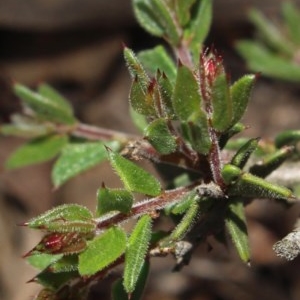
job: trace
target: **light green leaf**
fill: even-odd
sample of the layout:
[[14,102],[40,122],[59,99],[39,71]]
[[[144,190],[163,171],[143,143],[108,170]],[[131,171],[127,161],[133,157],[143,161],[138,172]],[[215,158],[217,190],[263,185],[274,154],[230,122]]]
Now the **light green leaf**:
[[14,152],[11,155],[6,162],[6,167],[10,169],[22,167],[30,165],[47,161],[57,156],[66,145],[68,141],[68,137],[64,135],[51,135],[43,137],[37,138],[20,147]]
[[60,259],[56,261],[49,266],[50,271],[54,273],[68,272],[77,271],[78,267],[78,255],[76,254],[72,254],[74,255],[66,255],[64,256]]
[[247,231],[246,219],[242,200],[236,199],[230,199],[230,203],[228,209],[225,220],[226,227],[230,235],[238,253],[240,257],[244,262],[249,263],[250,259],[250,250]]
[[197,0],[196,4],[193,6],[192,13],[191,21],[184,33],[185,39],[191,41],[190,47],[193,54],[193,58],[195,63],[197,64],[199,60],[199,56],[202,48],[202,45],[209,32],[211,26],[212,18],[212,0]]
[[229,91],[227,76],[225,73],[223,73],[217,77],[214,82],[212,88],[212,103],[213,109],[212,120],[213,126],[217,131],[223,132],[230,127],[232,118],[232,103]]
[[255,75],[245,75],[239,79],[230,87],[230,91],[232,103],[232,109],[233,115],[231,123],[231,126],[235,125],[236,123],[240,121],[246,110],[251,94],[251,93],[256,77]]
[[129,111],[131,119],[136,127],[140,132],[141,133],[143,133],[145,128],[146,128],[148,124],[147,119],[145,116],[139,113],[135,110],[134,110],[132,106],[130,106]]
[[28,257],[27,258],[28,263],[32,266],[40,270],[42,270],[46,268],[50,265],[54,263],[63,257],[63,254],[53,254],[41,253],[37,253],[39,254],[31,255]]
[[176,76],[176,67],[173,60],[167,52],[163,46],[159,45],[154,48],[149,50],[145,50],[138,53],[138,57],[142,63],[145,68],[153,75],[156,74],[157,70],[161,70],[160,71],[165,73],[172,83],[173,81],[174,83]]
[[123,282],[125,289],[128,293],[132,293],[136,286],[145,258],[151,237],[151,230],[152,220],[150,216],[146,215],[140,218],[129,238],[127,248],[125,254],[125,259],[124,280]]
[[133,0],[132,2],[135,15],[136,18],[140,25],[147,31],[153,35],[158,36],[162,36],[164,32],[164,30],[161,24],[154,13],[154,9],[153,4],[151,0]]
[[181,26],[185,26],[190,20],[191,16],[191,12],[190,11],[192,6],[195,2],[195,0],[176,0],[175,5],[176,10],[176,14],[178,18],[181,25]]
[[83,206],[75,204],[64,204],[56,207],[30,220],[24,224],[31,228],[36,229],[43,229],[48,231],[57,232],[79,232],[86,233],[93,232],[96,226],[93,220],[93,216],[89,209]]
[[79,255],[79,271],[80,275],[85,276],[85,275],[89,276],[94,274],[100,271],[115,261],[119,257],[124,253],[126,246],[126,233],[121,229],[117,227],[112,227],[99,236],[94,239],[88,243],[88,247],[84,252]]
[[[50,98],[39,93],[34,92],[24,86],[20,84],[14,84],[14,93],[18,96],[36,113],[37,117],[43,120],[59,123],[66,124],[75,124],[76,120],[69,106],[64,102],[63,102],[61,98],[56,97]],[[48,89],[48,95],[49,93],[49,88],[41,87],[46,96],[45,89]],[[51,95],[53,97],[53,91]]]
[[[53,168],[51,176],[54,184],[56,188],[60,186],[68,180],[73,177],[84,171],[85,171],[107,159],[106,151],[103,142],[88,142],[84,143],[76,143],[67,145],[63,150],[62,154],[56,162]],[[120,143],[116,141],[109,142],[105,142],[105,144],[112,149],[117,151],[120,147]]]
[[300,28],[299,23],[300,17],[300,13],[295,4],[290,1],[285,1],[283,2],[282,3],[282,13],[286,24],[290,39],[291,39],[294,44],[299,45],[300,45]]
[[165,119],[161,118],[155,120],[151,123],[148,126],[145,130],[145,136],[147,139],[159,153],[163,154],[169,154],[173,152],[177,149],[176,136],[172,135],[168,127],[168,123]]
[[119,211],[126,214],[130,212],[133,202],[133,196],[129,191],[121,189],[111,189],[104,187],[102,187],[98,190],[97,195],[98,200],[97,211],[97,215],[100,216],[111,211]]
[[111,164],[120,177],[125,186],[127,190],[144,194],[154,196],[158,196],[161,192],[161,186],[159,182],[156,178],[146,171],[117,153],[109,150],[108,155]]
[[296,145],[300,140],[300,130],[285,130],[277,135],[275,139],[275,144],[277,148],[280,148],[286,145]]
[[175,111],[179,118],[183,121],[187,121],[191,115],[195,113],[200,111],[201,99],[199,88],[197,81],[194,75],[190,69],[187,66],[179,64],[178,68],[176,80],[173,97],[173,106]]

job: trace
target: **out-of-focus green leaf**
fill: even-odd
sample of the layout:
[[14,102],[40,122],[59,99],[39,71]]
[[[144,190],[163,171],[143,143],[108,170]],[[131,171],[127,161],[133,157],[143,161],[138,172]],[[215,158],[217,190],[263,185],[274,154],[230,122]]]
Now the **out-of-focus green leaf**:
[[146,253],[148,248],[151,236],[151,226],[152,220],[150,216],[146,215],[140,218],[129,238],[125,254],[124,280],[123,282],[125,289],[127,293],[131,293],[135,290],[136,284],[140,275],[145,258]]
[[156,15],[153,13],[154,9],[153,4],[151,0],[133,0],[132,2],[135,15],[140,25],[147,31],[153,35],[158,36],[162,36],[164,32],[164,30]]
[[147,118],[143,115],[139,113],[130,106],[129,111],[131,118],[131,119],[138,130],[142,133],[144,132],[144,130],[147,126],[148,125]]
[[287,59],[273,53],[260,44],[256,42],[245,40],[241,40],[236,44],[236,48],[240,54],[246,61],[249,69],[255,72],[261,72],[265,76],[272,76],[272,77],[293,82],[299,82],[300,78],[300,67],[296,64]]
[[191,12],[190,11],[192,6],[195,2],[195,0],[177,0],[175,3],[175,7],[177,16],[181,25],[181,26],[185,26],[190,20],[191,16]]
[[230,91],[232,103],[232,113],[233,111],[231,125],[235,125],[243,116],[246,110],[251,94],[251,93],[256,77],[255,75],[245,75],[239,79],[231,86]]
[[[88,142],[84,143],[76,143],[67,145],[63,150],[62,154],[56,162],[54,166],[51,174],[53,183],[56,188],[60,186],[64,183],[71,178],[88,169],[94,166],[107,159],[106,151],[103,142]],[[105,142],[105,145],[116,151],[120,148],[120,143],[116,141],[112,141],[110,142]]]
[[288,39],[282,34],[278,28],[274,26],[271,21],[266,18],[259,10],[253,8],[249,12],[249,18],[251,22],[255,25],[260,35],[262,40],[275,50],[281,53],[283,53],[289,56],[292,56],[294,50],[292,45]]
[[108,150],[108,156],[111,164],[120,177],[125,186],[126,189],[131,191],[153,196],[158,196],[161,192],[161,186],[158,180],[153,176],[140,167],[123,157],[119,154],[115,152]]
[[95,224],[93,221],[93,216],[90,210],[83,206],[75,204],[67,204],[65,205],[61,205],[50,210],[30,220],[24,224],[31,228],[36,229],[43,229],[48,231],[59,232],[76,232],[76,231],[84,233],[92,232],[95,228]]
[[176,76],[176,67],[173,60],[171,59],[169,54],[167,52],[163,46],[159,45],[154,48],[149,50],[145,50],[138,53],[138,57],[142,63],[145,68],[154,76],[158,70],[165,73],[172,83],[173,81],[174,83]]
[[191,115],[196,113],[200,111],[201,99],[199,88],[197,81],[194,75],[190,69],[187,66],[179,64],[178,68],[176,80],[173,97],[173,106],[176,113],[179,118],[183,121],[187,121]]
[[6,167],[10,169],[22,167],[30,165],[47,161],[53,158],[58,155],[68,142],[68,137],[63,135],[48,135],[50,136],[41,137],[33,140],[20,147],[14,152],[11,155],[6,162]]
[[199,57],[202,47],[201,47],[204,41],[207,36],[211,26],[212,18],[212,0],[197,0],[195,4],[192,9],[192,15],[190,23],[184,33],[185,39],[191,41],[190,48],[193,54],[194,63],[198,64]]
[[76,120],[71,110],[67,106],[64,101],[62,105],[61,98],[53,97],[55,98],[50,98],[38,93],[32,91],[28,88],[20,84],[14,84],[14,90],[15,94],[21,98],[35,113],[40,119],[57,123],[68,124],[75,124]]
[[244,262],[249,263],[250,259],[250,248],[248,238],[246,220],[243,203],[240,199],[230,199],[230,204],[229,204],[227,213],[225,218],[225,222],[227,230],[228,230],[233,242],[240,257]]
[[41,253],[37,253],[39,254],[28,256],[27,259],[28,263],[32,266],[40,270],[42,270],[46,268],[50,265],[54,263],[63,257],[63,254],[53,254]]
[[145,130],[145,136],[147,139],[159,153],[164,154],[169,154],[175,151],[177,147],[176,138],[174,135],[172,135],[168,127],[168,123],[165,119],[161,118],[155,120],[151,123],[148,126]]
[[213,109],[212,120],[213,126],[217,131],[223,132],[230,127],[232,118],[232,103],[229,91],[228,83],[227,79],[227,75],[225,73],[218,76],[215,80],[212,87],[212,103]]
[[47,84],[44,83],[38,86],[38,93],[41,95],[54,101],[66,112],[70,114],[71,116],[73,113],[73,108],[66,98],[64,97],[57,91],[53,88]]
[[278,134],[275,139],[275,144],[277,148],[281,148],[282,146],[289,145],[294,145],[300,141],[300,130],[287,130]]
[[104,187],[102,187],[98,190],[97,195],[98,201],[97,210],[97,214],[98,216],[102,215],[111,211],[119,211],[123,213],[129,213],[131,209],[133,202],[133,196],[129,191],[121,189],[111,189]]
[[296,8],[295,4],[290,1],[286,1],[282,2],[282,11],[285,22],[287,26],[287,28],[289,36],[295,45],[300,45],[300,26],[299,28],[300,13],[298,9]]
[[94,239],[88,243],[88,247],[84,252],[79,255],[79,272],[81,276],[88,275],[86,276],[92,275],[99,271],[100,271],[112,263],[123,254],[126,248],[126,233],[121,229],[117,227],[112,227],[99,236]]

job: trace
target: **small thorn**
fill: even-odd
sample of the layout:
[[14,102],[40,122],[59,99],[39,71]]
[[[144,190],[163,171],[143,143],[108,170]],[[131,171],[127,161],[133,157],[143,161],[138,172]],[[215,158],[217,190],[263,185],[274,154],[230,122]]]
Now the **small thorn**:
[[25,227],[29,226],[29,222],[25,222],[23,223],[18,223],[15,225]]

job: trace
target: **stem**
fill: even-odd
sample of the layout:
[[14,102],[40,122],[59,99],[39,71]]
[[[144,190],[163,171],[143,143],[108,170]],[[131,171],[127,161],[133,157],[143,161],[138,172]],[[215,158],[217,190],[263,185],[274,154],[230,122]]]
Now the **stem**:
[[196,182],[186,187],[183,187],[167,191],[166,191],[161,195],[148,200],[148,199],[139,202],[134,205],[131,210],[130,214],[119,213],[115,213],[103,216],[95,220],[97,224],[97,229],[102,230],[109,226],[113,224],[115,225],[121,223],[130,219],[139,217],[140,216],[154,211],[163,209],[165,206],[179,202],[182,198],[185,195],[199,184]]

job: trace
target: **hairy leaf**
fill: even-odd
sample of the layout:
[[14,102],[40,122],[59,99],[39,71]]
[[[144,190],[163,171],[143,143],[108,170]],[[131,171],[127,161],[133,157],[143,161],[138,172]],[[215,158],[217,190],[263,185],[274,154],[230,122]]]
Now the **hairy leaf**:
[[[71,178],[88,169],[94,166],[107,159],[106,151],[103,142],[88,142],[84,143],[78,143],[70,144],[64,148],[62,154],[56,162],[53,168],[51,176],[55,187],[57,188]],[[110,142],[105,142],[105,145],[117,151],[120,147],[120,143],[116,141],[112,141]]]
[[10,169],[22,167],[30,165],[47,161],[53,158],[61,152],[61,151],[66,145],[68,141],[68,137],[63,135],[50,135],[43,137],[37,138],[31,141],[20,147],[14,152],[11,155],[6,162],[6,167]]
[[124,280],[123,282],[125,289],[128,293],[132,293],[135,289],[145,258],[146,254],[149,244],[151,236],[151,226],[152,220],[150,216],[146,215],[140,218],[129,238],[127,248],[125,254],[125,259]]
[[98,190],[97,195],[98,201],[97,210],[97,214],[98,216],[102,215],[111,211],[119,211],[123,213],[129,213],[131,209],[133,202],[133,196],[129,191],[121,189],[110,189],[103,186]]
[[92,275],[100,271],[112,263],[124,253],[126,246],[126,233],[121,229],[117,227],[112,227],[99,236],[94,239],[88,243],[88,247],[84,252],[79,255],[79,272],[81,276],[88,275]]
[[230,203],[228,209],[225,220],[226,227],[230,235],[238,253],[240,257],[244,262],[249,263],[250,259],[250,250],[248,238],[246,220],[243,203],[240,199],[230,199]]
[[161,186],[158,180],[153,176],[135,164],[123,157],[119,154],[115,152],[108,150],[108,156],[111,164],[120,177],[126,188],[130,191],[141,193],[148,195],[155,196],[159,195],[161,192]]
[[40,270],[42,270],[46,268],[50,265],[54,263],[63,257],[63,254],[53,254],[43,253],[39,253],[37,254],[28,256],[27,259],[28,263],[32,266]]
[[[37,117],[43,120],[50,121],[58,123],[67,124],[74,124],[76,121],[71,110],[69,106],[68,107],[64,101],[62,104],[62,98],[55,97],[51,98],[46,95],[45,90],[42,86],[42,91],[44,91],[44,95],[39,93],[34,92],[24,86],[20,84],[15,84],[14,87],[15,94],[18,96],[36,113]],[[53,97],[53,91],[51,95]],[[49,87],[48,90],[49,93]]]

